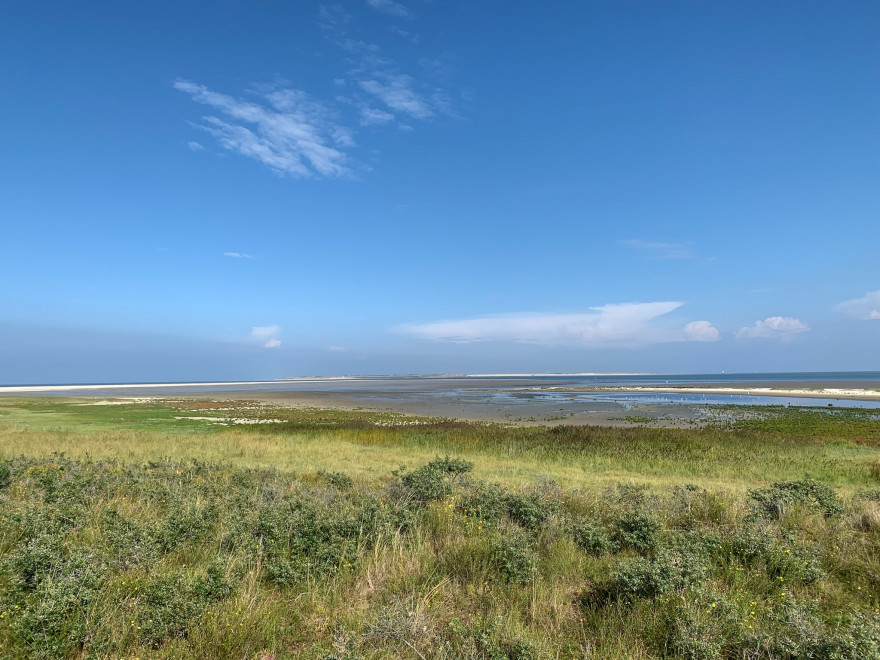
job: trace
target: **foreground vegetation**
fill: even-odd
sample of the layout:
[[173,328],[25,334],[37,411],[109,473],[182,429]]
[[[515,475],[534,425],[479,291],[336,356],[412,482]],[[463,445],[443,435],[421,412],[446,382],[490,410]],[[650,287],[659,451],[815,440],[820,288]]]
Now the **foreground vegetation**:
[[778,410],[727,421],[723,429],[520,428],[405,418],[390,415],[270,408],[246,403],[158,402],[102,407],[63,402],[7,400],[0,409],[0,655],[15,658],[481,658],[880,659],[880,422],[870,413]]

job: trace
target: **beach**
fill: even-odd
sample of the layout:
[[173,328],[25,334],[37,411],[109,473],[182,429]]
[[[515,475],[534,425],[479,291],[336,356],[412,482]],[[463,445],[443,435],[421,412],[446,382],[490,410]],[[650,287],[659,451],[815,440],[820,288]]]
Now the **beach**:
[[393,412],[416,416],[529,425],[587,424],[609,426],[626,426],[647,421],[662,426],[689,426],[711,417],[708,411],[712,405],[794,405],[880,407],[880,381],[858,375],[795,380],[791,378],[747,380],[736,376],[737,382],[714,381],[707,375],[693,378],[644,374],[580,374],[479,374],[469,375],[304,377],[273,380],[172,383],[146,383],[22,385],[0,387],[0,397],[59,396],[106,400],[124,398],[250,400],[282,406]]

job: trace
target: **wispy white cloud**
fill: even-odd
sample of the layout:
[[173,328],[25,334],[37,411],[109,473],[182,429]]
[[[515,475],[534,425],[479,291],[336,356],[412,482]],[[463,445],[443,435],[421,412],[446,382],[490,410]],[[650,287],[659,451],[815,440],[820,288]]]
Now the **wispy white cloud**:
[[690,259],[695,257],[690,247],[686,243],[668,242],[655,242],[636,239],[628,239],[621,242],[625,245],[641,252],[650,258],[655,259]]
[[421,40],[418,35],[394,25],[390,28],[392,32],[398,35],[414,44],[419,44]]
[[[413,76],[403,72],[396,61],[384,55],[381,48],[376,44],[350,37],[347,31],[337,23],[329,31],[331,40],[348,54],[352,67],[347,74],[353,83],[349,92],[352,96],[345,100],[359,109],[372,108],[377,101],[384,106],[383,111],[392,114],[393,118],[415,119],[427,121],[442,115],[455,116],[450,95],[441,88],[429,85]],[[430,67],[422,65],[423,73],[428,79],[447,78],[450,72],[448,62],[440,75],[438,66]],[[417,35],[406,33],[407,38],[417,42]],[[420,63],[439,61],[421,58]],[[370,115],[368,111],[366,124],[370,123]],[[384,115],[381,122],[376,121],[372,123],[386,123]]]
[[330,31],[337,31],[344,32],[346,27],[352,20],[353,16],[337,3],[325,3],[320,4],[318,8],[318,25],[324,29]]
[[223,252],[224,256],[232,258],[248,259],[252,259],[254,257],[251,255],[246,253],[232,252]]
[[365,126],[374,125],[386,124],[395,120],[395,115],[380,109],[365,106],[360,108],[361,124]]
[[335,177],[349,175],[348,157],[342,149],[354,146],[350,131],[332,120],[332,113],[323,105],[313,100],[304,92],[294,89],[276,89],[258,94],[262,103],[247,101],[213,91],[203,85],[184,80],[174,82],[174,88],[188,94],[196,101],[217,110],[223,116],[206,116],[199,127],[215,137],[222,147],[258,161],[280,174],[296,177],[314,176]]
[[862,297],[842,302],[837,305],[838,311],[865,320],[880,320],[880,290],[872,292],[868,292]]
[[204,146],[199,143],[200,142],[194,141],[190,141],[186,144],[191,150],[195,151],[199,151],[204,150]]
[[486,316],[478,318],[407,324],[396,327],[392,331],[428,340],[466,343],[481,341],[508,341],[546,345],[575,345],[589,347],[616,346],[636,346],[675,341],[715,341],[718,332],[706,321],[691,322],[681,330],[655,320],[679,308],[681,302],[655,302],[650,303],[622,303],[590,308],[589,312],[560,314],[526,313]]
[[[405,64],[388,56],[379,45],[361,38],[362,28],[341,4],[333,1],[319,3],[317,21],[328,41],[341,51],[342,69],[330,78],[339,93],[323,104],[302,90],[291,87],[253,85],[244,98],[215,91],[200,83],[181,78],[172,87],[189,95],[193,100],[210,108],[211,112],[192,125],[214,137],[221,148],[259,162],[278,174],[297,178],[314,177],[341,177],[369,169],[353,157],[354,135],[349,126],[374,127],[394,124],[401,130],[412,130],[414,125],[443,116],[456,117],[451,95],[446,90],[451,70],[448,57],[408,57]],[[372,9],[392,16],[414,18],[411,9],[396,0],[365,0]],[[390,24],[389,29],[417,44],[419,35]],[[192,150],[201,150],[210,145],[193,140],[188,143]]]
[[376,10],[393,16],[405,18],[411,17],[411,12],[403,5],[392,0],[367,0],[367,5]]
[[736,336],[742,338],[750,338],[771,339],[775,338],[785,340],[810,330],[807,324],[793,317],[787,317],[776,316],[757,321],[751,326],[746,326],[741,328],[736,332]]
[[278,337],[282,329],[277,325],[272,325],[268,326],[253,326],[250,335],[251,340],[256,342],[262,344],[264,348],[279,348],[282,343]]
[[359,81],[360,87],[365,91],[378,99],[391,109],[417,119],[429,119],[435,115],[431,101],[413,88],[414,79],[410,76],[403,74],[390,74],[382,72],[374,72],[375,78]]

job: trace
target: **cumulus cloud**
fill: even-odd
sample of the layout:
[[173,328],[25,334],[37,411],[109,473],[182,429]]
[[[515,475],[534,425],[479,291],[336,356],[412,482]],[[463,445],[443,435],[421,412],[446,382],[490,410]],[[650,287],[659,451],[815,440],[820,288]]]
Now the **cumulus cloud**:
[[279,174],[295,177],[339,177],[349,174],[348,157],[343,149],[354,146],[350,131],[332,120],[332,113],[323,105],[313,100],[304,92],[294,89],[275,89],[258,95],[260,102],[247,101],[213,91],[203,85],[184,80],[174,82],[174,88],[190,95],[193,100],[217,111],[220,116],[205,116],[197,126],[214,137],[223,148],[255,160],[267,166]]
[[809,331],[810,328],[804,323],[796,318],[788,317],[776,316],[757,321],[751,326],[746,326],[737,331],[736,336],[743,338],[771,338],[788,339],[796,335]]
[[253,326],[250,335],[251,340],[256,342],[262,344],[264,348],[275,348],[280,347],[282,343],[276,336],[280,334],[281,328],[277,325],[272,325],[268,326]]
[[224,256],[232,258],[251,259],[254,257],[249,254],[245,253],[233,252],[223,252]]
[[680,331],[654,321],[680,307],[682,302],[652,302],[611,304],[590,308],[589,312],[560,314],[525,313],[485,316],[476,318],[407,324],[392,328],[394,332],[429,340],[466,343],[481,341],[508,341],[546,345],[574,345],[590,347],[615,346],[638,346],[671,341],[710,341],[713,327],[706,321],[695,322]]
[[696,321],[688,323],[684,328],[684,333],[690,340],[697,341],[704,341],[709,342],[718,340],[720,335],[718,329],[713,326],[710,322],[704,320],[702,321]]
[[872,292],[868,292],[863,297],[845,301],[837,305],[838,311],[864,320],[880,320],[880,290]]

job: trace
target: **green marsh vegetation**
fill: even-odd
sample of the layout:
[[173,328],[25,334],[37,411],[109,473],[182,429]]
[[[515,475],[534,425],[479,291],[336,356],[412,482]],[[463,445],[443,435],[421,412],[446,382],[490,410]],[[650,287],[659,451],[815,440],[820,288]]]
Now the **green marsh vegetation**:
[[522,427],[412,418],[383,413],[281,408],[246,402],[149,401],[119,405],[82,405],[86,400],[0,400],[0,658],[487,658],[669,658],[693,660],[735,658],[880,659],[880,421],[872,412],[783,409],[738,411],[703,429]]

